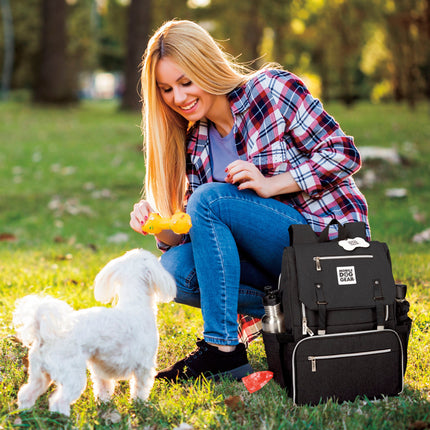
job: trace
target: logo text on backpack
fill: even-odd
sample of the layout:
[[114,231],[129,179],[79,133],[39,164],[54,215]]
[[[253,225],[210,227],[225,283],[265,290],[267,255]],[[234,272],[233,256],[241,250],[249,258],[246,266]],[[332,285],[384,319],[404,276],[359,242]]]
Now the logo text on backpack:
[[355,267],[353,266],[345,266],[341,267],[336,267],[337,271],[338,283],[340,285],[353,285],[357,283],[356,280]]

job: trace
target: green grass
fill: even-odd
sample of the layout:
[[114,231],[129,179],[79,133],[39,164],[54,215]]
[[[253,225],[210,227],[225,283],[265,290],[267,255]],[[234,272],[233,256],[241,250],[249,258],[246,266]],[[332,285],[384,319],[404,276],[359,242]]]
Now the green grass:
[[[84,394],[74,405],[70,419],[47,411],[47,395],[42,396],[33,411],[17,411],[16,394],[25,379],[25,350],[12,339],[11,317],[15,300],[28,293],[43,292],[65,300],[78,309],[96,305],[92,292],[92,283],[95,275],[109,260],[134,247],[144,247],[156,252],[153,239],[136,234],[127,226],[133,203],[139,199],[144,173],[144,160],[141,152],[140,115],[118,112],[114,103],[85,103],[77,109],[42,109],[26,104],[7,102],[0,105],[0,238],[10,235],[11,241],[0,240],[0,428],[71,428],[166,429],[187,423],[195,428],[240,429],[396,429],[417,428],[420,420],[430,426],[430,243],[413,243],[412,237],[430,226],[430,127],[428,106],[422,105],[413,113],[403,106],[360,104],[349,110],[337,104],[327,106],[348,134],[354,135],[357,146],[396,147],[402,155],[403,163],[397,167],[381,161],[368,162],[357,176],[361,179],[370,168],[376,172],[377,182],[371,187],[362,187],[369,204],[373,238],[387,242],[391,250],[395,278],[408,284],[408,297],[414,322],[409,347],[409,358],[404,393],[398,397],[374,402],[358,400],[340,405],[330,402],[313,407],[295,407],[284,391],[272,381],[257,393],[249,394],[242,383],[225,380],[217,384],[205,381],[180,385],[156,382],[148,403],[129,403],[127,382],[119,384],[112,402],[102,405],[94,403],[90,381]],[[160,367],[170,364],[192,349],[196,337],[201,333],[202,322],[199,310],[175,304],[163,304],[159,312],[160,346],[158,361]],[[263,343],[259,340],[250,346],[249,355],[253,367],[258,371],[266,368]],[[406,199],[385,198],[386,189],[399,187],[409,190]],[[225,400],[232,396],[241,396],[237,407],[228,406]],[[118,242],[119,234],[127,239]]]

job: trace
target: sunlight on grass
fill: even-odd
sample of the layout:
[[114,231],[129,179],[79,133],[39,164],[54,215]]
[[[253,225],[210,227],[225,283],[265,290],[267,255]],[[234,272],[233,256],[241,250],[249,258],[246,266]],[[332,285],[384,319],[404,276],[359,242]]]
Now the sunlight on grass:
[[[120,383],[111,402],[101,405],[93,399],[90,378],[83,396],[73,405],[71,419],[47,412],[48,394],[41,397],[33,411],[17,412],[16,397],[20,385],[25,381],[26,351],[14,340],[11,320],[15,300],[27,294],[41,292],[63,299],[77,309],[98,305],[93,296],[92,286],[95,275],[110,260],[131,248],[143,247],[157,253],[153,238],[140,236],[129,228],[129,213],[140,196],[144,174],[139,115],[118,112],[115,104],[86,102],[81,107],[62,110],[42,109],[11,102],[0,104],[0,141],[10,143],[3,146],[0,156],[0,236],[0,302],[0,428],[65,428],[172,429],[185,422],[194,428],[245,429],[404,429],[418,421],[430,422],[430,243],[413,243],[413,236],[430,226],[430,178],[428,174],[430,159],[430,129],[427,106],[421,106],[413,113],[404,106],[359,104],[351,110],[335,103],[327,107],[347,132],[354,135],[357,145],[393,146],[404,152],[402,165],[394,167],[382,161],[363,167],[357,178],[371,168],[377,172],[376,184],[362,189],[369,203],[373,239],[389,243],[395,280],[407,284],[413,322],[404,391],[400,396],[376,401],[359,400],[338,404],[331,401],[314,407],[296,407],[284,391],[272,381],[256,393],[250,395],[242,383],[223,380],[216,384],[206,381],[173,384],[157,381],[148,402],[130,402],[128,383]],[[159,307],[160,344],[158,362],[160,368],[170,365],[195,348],[195,339],[201,335],[203,323],[199,309],[168,303]],[[263,343],[260,339],[249,347],[250,362],[255,370],[267,369]],[[400,199],[386,198],[385,190],[393,187],[406,187],[407,197]],[[236,407],[225,401],[236,397]]]

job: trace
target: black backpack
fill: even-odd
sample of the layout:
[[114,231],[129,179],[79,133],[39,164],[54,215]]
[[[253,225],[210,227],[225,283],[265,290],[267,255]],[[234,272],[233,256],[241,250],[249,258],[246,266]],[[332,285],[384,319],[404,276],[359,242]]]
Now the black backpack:
[[333,220],[338,229],[338,238],[328,241],[330,225],[318,237],[308,225],[294,225],[290,227],[291,246],[285,248],[279,285],[280,300],[285,322],[285,330],[280,333],[263,333],[269,369],[274,371],[274,380],[287,389],[294,402],[314,404],[332,398],[339,401],[353,400],[358,396],[378,398],[384,395],[398,395],[403,389],[403,378],[406,367],[408,339],[412,323],[408,316],[409,304],[405,299],[406,285],[396,285],[393,277],[389,250],[385,243],[366,240],[365,224],[360,222],[342,225]]

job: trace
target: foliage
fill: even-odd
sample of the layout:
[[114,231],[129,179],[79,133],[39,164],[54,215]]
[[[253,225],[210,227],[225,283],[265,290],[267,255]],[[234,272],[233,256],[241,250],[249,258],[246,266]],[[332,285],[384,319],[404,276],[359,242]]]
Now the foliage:
[[[225,0],[198,1],[194,0],[148,0],[148,13],[152,18],[151,29],[156,29],[163,21],[174,18],[197,20],[224,44],[227,50],[244,62],[253,61],[256,67],[267,61],[276,61],[297,74],[318,76],[324,101],[335,99],[350,103],[371,97],[375,100],[385,99],[408,100],[410,105],[430,94],[430,51],[429,34],[430,20],[428,0],[377,0],[370,2],[363,0],[267,0],[234,2]],[[71,63],[78,71],[101,69],[117,72],[124,69],[126,51],[127,16],[130,0],[68,0],[69,6],[68,27]],[[34,67],[40,47],[40,0],[28,0],[24,2],[11,2],[14,21],[15,43],[14,88],[19,89],[33,85]],[[0,63],[3,63],[3,35],[0,21]],[[146,39],[140,41],[142,55],[146,44]]]
[[[80,107],[62,110],[42,109],[14,102],[0,103],[0,139],[2,146],[0,157],[0,364],[0,428],[15,428],[152,429],[172,429],[185,422],[195,428],[228,429],[340,429],[414,429],[429,426],[430,346],[430,255],[428,243],[418,244],[412,241],[413,235],[428,227],[430,222],[430,178],[427,173],[430,156],[430,132],[427,107],[421,104],[413,114],[404,106],[359,104],[347,111],[340,103],[326,106],[348,133],[354,135],[358,146],[396,147],[402,156],[402,164],[394,166],[381,160],[366,161],[359,178],[373,168],[377,173],[377,183],[362,187],[369,202],[373,239],[388,242],[392,255],[395,278],[408,284],[408,297],[414,322],[410,342],[405,392],[398,397],[376,401],[358,400],[341,404],[330,402],[313,407],[296,407],[283,391],[272,381],[255,394],[249,394],[242,383],[224,380],[216,384],[206,381],[172,384],[157,381],[149,400],[143,403],[130,403],[128,384],[119,384],[112,402],[102,405],[93,401],[90,379],[85,394],[74,404],[71,419],[47,411],[47,395],[42,396],[32,411],[17,411],[16,393],[25,380],[26,352],[14,339],[11,318],[15,300],[25,294],[43,292],[65,300],[77,309],[96,305],[91,286],[95,275],[106,262],[131,248],[144,247],[156,252],[153,238],[136,235],[128,226],[129,212],[139,196],[144,172],[138,114],[118,112],[116,104],[83,102]],[[160,367],[166,366],[190,351],[202,327],[200,310],[171,303],[162,305],[159,312],[160,346],[158,361]],[[255,370],[266,369],[263,343],[258,341],[250,345],[249,356]],[[405,187],[408,192],[405,198],[386,198],[385,191],[393,187]]]
[[[40,50],[42,18],[41,13],[41,0],[27,0],[23,2],[11,1],[15,47],[15,55],[13,79],[12,85],[14,89],[30,88],[34,85],[36,67]],[[80,71],[96,67],[94,60],[95,45],[92,33],[91,14],[92,0],[79,0],[75,5],[69,5],[67,29],[69,42],[68,46],[69,66]],[[3,65],[3,28],[0,20],[0,64]]]

